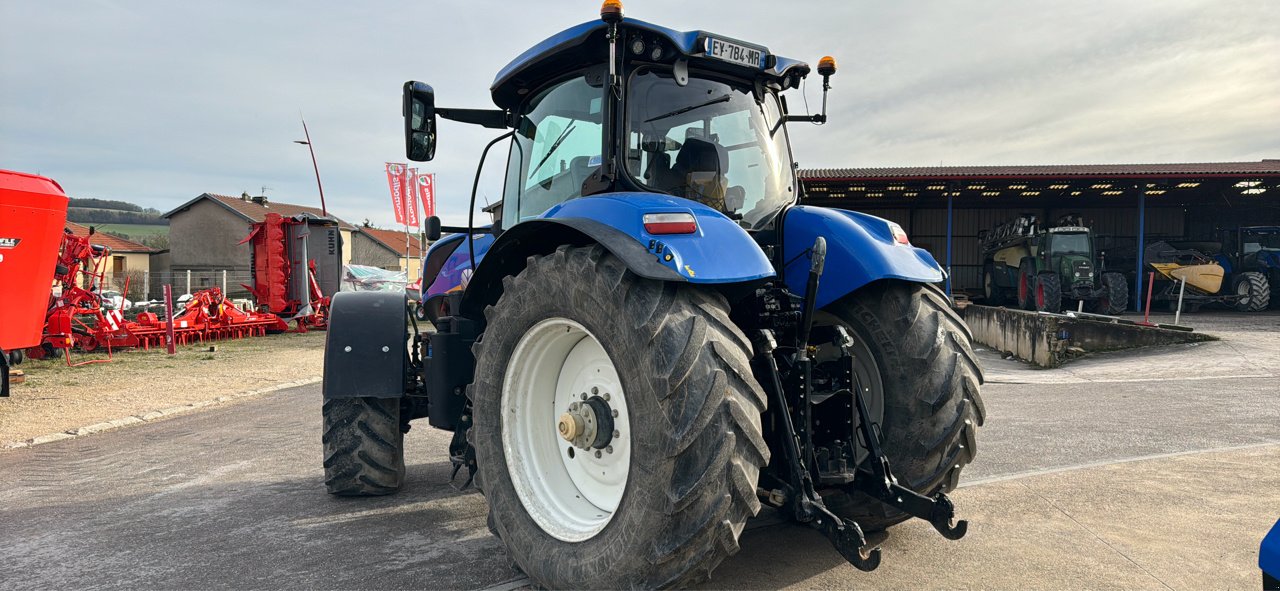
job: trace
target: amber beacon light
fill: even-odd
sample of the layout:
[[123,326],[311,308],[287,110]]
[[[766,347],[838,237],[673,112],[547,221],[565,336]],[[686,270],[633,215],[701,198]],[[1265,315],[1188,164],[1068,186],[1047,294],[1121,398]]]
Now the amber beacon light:
[[836,61],[832,56],[824,56],[819,60],[817,70],[819,74],[825,77],[828,77],[835,74],[837,68]]
[[623,3],[619,0],[605,0],[602,4],[600,14],[602,20],[607,23],[615,23],[621,21],[623,17]]

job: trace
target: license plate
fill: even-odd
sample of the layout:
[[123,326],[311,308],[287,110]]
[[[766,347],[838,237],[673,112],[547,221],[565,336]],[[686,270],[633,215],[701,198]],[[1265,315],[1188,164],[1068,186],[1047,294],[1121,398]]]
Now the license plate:
[[750,67],[763,69],[765,65],[766,50],[760,47],[756,47],[713,37],[707,37],[704,42],[704,49],[707,56]]

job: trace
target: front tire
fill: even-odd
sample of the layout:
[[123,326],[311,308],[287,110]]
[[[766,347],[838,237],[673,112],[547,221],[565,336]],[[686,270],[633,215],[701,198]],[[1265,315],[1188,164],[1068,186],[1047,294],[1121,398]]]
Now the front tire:
[[[976,430],[985,421],[985,411],[979,392],[984,377],[972,350],[972,335],[940,290],[933,286],[889,281],[869,286],[827,307],[824,311],[839,320],[871,354],[870,364],[857,360],[869,369],[870,380],[863,380],[872,414],[883,408],[881,447],[891,462],[894,473],[906,487],[927,495],[956,489],[962,468],[976,457]],[[822,491],[826,505],[840,517],[855,519],[865,531],[881,531],[910,517],[854,489],[831,489]]]
[[[470,434],[479,465],[479,483],[490,506],[489,522],[523,572],[546,588],[646,588],[684,585],[703,579],[725,558],[735,553],[744,522],[760,510],[755,488],[759,470],[770,458],[760,430],[765,397],[750,370],[751,345],[728,317],[728,305],[720,295],[685,285],[641,279],[600,246],[561,247],[553,254],[532,258],[526,270],[507,280],[499,303],[486,310],[487,330],[476,347],[476,380],[471,389],[475,422]],[[603,447],[571,443],[558,433],[566,414],[581,412],[582,404],[590,404],[593,423],[617,410],[615,436]]]
[[1258,272],[1244,272],[1238,274],[1234,281],[1235,293],[1241,297],[1236,304],[1237,310],[1244,312],[1258,312],[1266,310],[1270,302],[1270,286],[1266,276]]
[[376,496],[394,493],[402,487],[405,474],[403,450],[403,434],[400,427],[400,400],[362,397],[326,399],[322,407],[325,481],[327,492],[341,496]]
[[1062,293],[1060,276],[1054,273],[1040,273],[1035,282],[1035,309],[1042,312],[1059,313],[1062,308]]

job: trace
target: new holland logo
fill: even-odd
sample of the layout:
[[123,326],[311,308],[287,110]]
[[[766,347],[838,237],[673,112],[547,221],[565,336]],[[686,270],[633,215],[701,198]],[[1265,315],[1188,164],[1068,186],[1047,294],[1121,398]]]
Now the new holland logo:
[[0,248],[9,249],[14,248],[17,246],[21,239],[17,238],[0,238]]

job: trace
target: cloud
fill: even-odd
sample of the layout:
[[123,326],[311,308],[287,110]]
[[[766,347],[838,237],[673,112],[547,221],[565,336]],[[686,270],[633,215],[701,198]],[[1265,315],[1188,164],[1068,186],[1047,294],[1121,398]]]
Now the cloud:
[[[0,41],[0,161],[4,167],[52,175],[76,195],[128,199],[164,211],[202,192],[266,192],[277,201],[318,203],[308,152],[291,141],[300,138],[299,112],[308,118],[330,209],[347,219],[392,223],[381,163],[403,160],[399,94],[404,79],[432,82],[442,106],[486,107],[493,74],[527,47],[567,26],[595,18],[596,3],[340,2],[68,2],[10,0],[0,5],[0,21],[13,24]],[[1258,0],[1037,1],[788,2],[697,3],[628,1],[628,15],[678,29],[704,29],[768,45],[776,53],[814,61],[823,54],[836,54],[841,64],[830,99],[833,122],[822,127],[798,125],[791,133],[797,159],[807,166],[1251,160],[1280,155],[1280,38],[1271,29],[1280,16],[1280,4]],[[443,122],[437,160],[421,167],[438,174],[438,205],[451,224],[463,220],[478,156],[495,131]],[[478,201],[500,197],[505,150],[493,149]],[[806,90],[813,109],[820,101],[816,75]],[[792,110],[803,109],[803,97],[792,93]]]

